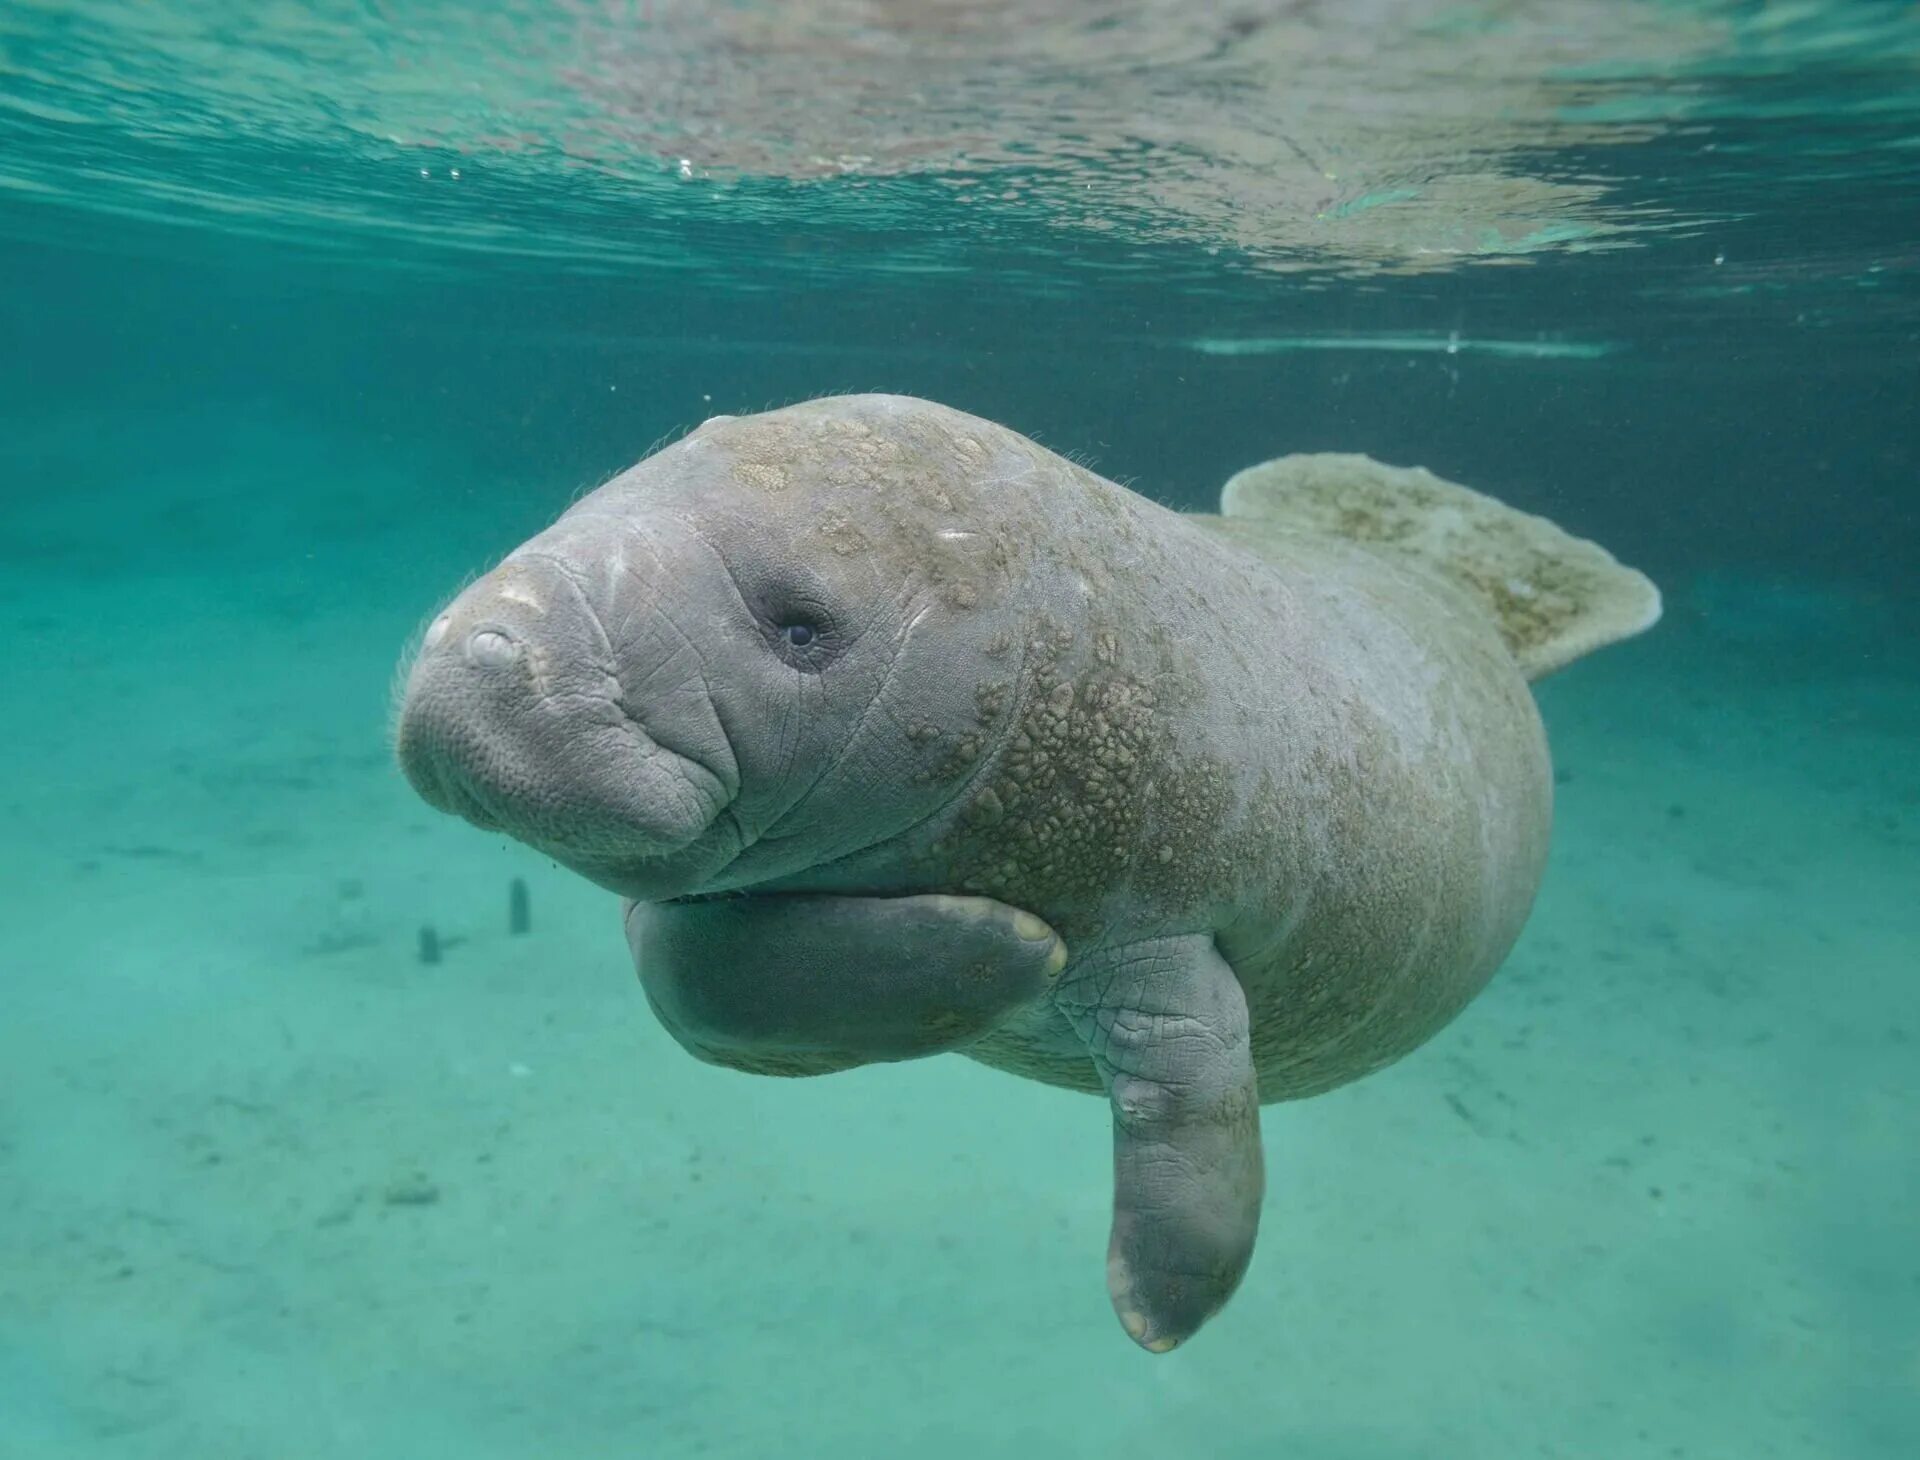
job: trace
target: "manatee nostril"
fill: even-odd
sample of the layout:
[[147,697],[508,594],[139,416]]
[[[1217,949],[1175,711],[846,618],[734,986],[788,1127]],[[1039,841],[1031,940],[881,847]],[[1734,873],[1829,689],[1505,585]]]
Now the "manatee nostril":
[[443,613],[433,621],[424,635],[424,647],[428,649],[436,648],[445,638],[451,623],[451,616]]
[[499,668],[511,663],[519,653],[519,645],[505,633],[493,628],[483,628],[475,631],[466,642],[466,656],[470,662],[483,668]]

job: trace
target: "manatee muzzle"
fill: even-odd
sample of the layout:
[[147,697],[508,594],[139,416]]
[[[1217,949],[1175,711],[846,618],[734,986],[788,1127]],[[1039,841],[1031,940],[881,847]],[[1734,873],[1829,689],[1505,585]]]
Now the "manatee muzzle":
[[571,574],[557,560],[519,553],[467,588],[428,628],[407,680],[395,743],[399,762],[410,783],[431,806],[535,846],[567,863],[589,862],[597,868],[670,856],[700,837],[721,809],[691,765],[650,738],[627,710],[599,618]]

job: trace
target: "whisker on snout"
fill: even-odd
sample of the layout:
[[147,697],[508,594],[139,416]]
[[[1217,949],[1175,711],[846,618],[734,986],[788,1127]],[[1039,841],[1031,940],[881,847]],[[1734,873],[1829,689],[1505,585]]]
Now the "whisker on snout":
[[385,740],[390,752],[397,756],[400,725],[405,706],[406,691],[412,669],[422,650],[426,635],[432,626],[470,586],[490,571],[490,567],[480,567],[469,570],[442,601],[419,620],[402,642],[389,682]]

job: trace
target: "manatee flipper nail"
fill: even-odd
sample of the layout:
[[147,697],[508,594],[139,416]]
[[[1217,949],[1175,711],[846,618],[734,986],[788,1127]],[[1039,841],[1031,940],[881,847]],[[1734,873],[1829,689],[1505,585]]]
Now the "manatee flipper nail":
[[643,987],[659,1019],[683,1046],[705,1061],[761,1073],[803,1075],[934,1055],[966,1045],[1048,990],[1066,962],[1065,946],[1044,919],[988,898],[940,895],[866,897],[804,894],[731,897],[689,902],[627,904],[626,933]]
[[1057,1002],[1084,1039],[1110,1095],[1114,1136],[1114,1210],[1108,1260],[1108,1287],[1118,1317],[1135,1342],[1152,1352],[1165,1352],[1187,1339],[1226,1303],[1248,1268],[1256,1236],[1264,1187],[1256,1081],[1251,1056],[1247,1005],[1239,981],[1207,936],[1196,936],[1141,943],[1089,961],[1060,992]]

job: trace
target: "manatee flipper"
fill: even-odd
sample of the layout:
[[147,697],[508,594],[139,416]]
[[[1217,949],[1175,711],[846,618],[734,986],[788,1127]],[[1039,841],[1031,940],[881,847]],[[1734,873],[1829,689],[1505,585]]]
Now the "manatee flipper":
[[990,899],[958,896],[856,897],[822,895],[755,895],[679,903],[627,903],[625,917],[628,940],[648,1001],[674,1038],[701,1060],[764,1075],[809,1075],[933,1055],[964,1045],[998,1025],[1011,1011],[1042,996],[1067,961],[1065,946],[1043,919]]
[[1313,533],[1345,539],[1432,572],[1461,588],[1485,607],[1527,679],[1535,680],[1594,650],[1652,628],[1661,615],[1661,596],[1652,582],[1593,543],[1573,536],[1545,518],[1526,513],[1420,468],[1395,468],[1359,454],[1315,453],[1285,456],[1235,473],[1222,490],[1221,517],[1197,519],[1258,550],[1262,530]]
[[1248,1008],[1237,977],[1206,934],[1141,942],[1085,959],[1056,993],[1055,1002],[1084,1040],[1110,1096],[1114,1135],[1114,1209],[1108,1259],[1108,1287],[1116,1312],[1131,1338],[1151,1352],[1166,1352],[1196,1332],[1231,1296],[1249,1265],[1257,1231],[1264,1181],[1255,1072],[1250,1053]]

